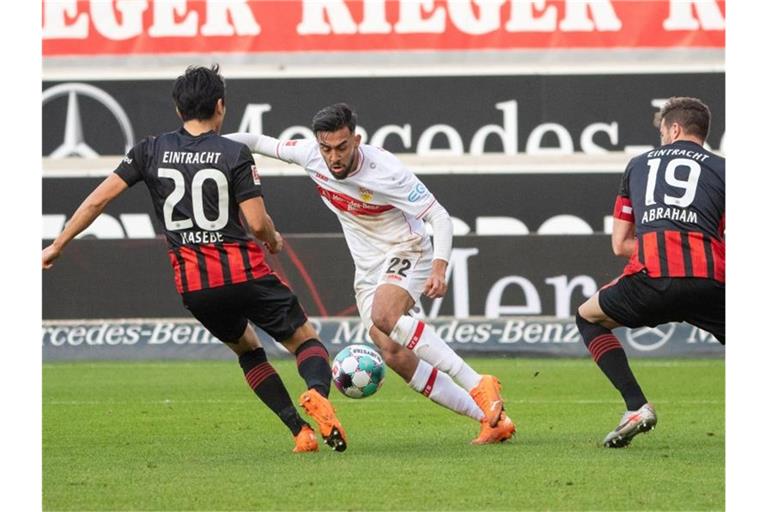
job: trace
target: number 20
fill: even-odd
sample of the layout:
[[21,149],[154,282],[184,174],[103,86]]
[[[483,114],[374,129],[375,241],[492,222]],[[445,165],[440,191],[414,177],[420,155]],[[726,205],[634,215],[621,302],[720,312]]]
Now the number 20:
[[[195,173],[191,183],[193,215],[195,222],[201,229],[211,231],[222,229],[228,222],[229,211],[228,184],[226,176],[218,169],[202,169]],[[174,189],[166,199],[163,208],[165,226],[170,231],[174,231],[186,229],[193,227],[192,219],[173,220],[173,212],[176,205],[183,198],[185,191],[184,175],[176,169],[168,168],[158,168],[158,177],[171,179],[174,183]],[[213,180],[218,190],[218,218],[211,220],[205,216],[202,191],[204,182],[209,179]]]
[[[678,158],[670,161],[667,165],[664,171],[664,178],[667,184],[673,187],[683,189],[684,191],[683,195],[679,197],[672,196],[664,194],[664,204],[685,208],[690,206],[694,199],[698,182],[701,172],[701,167],[696,161],[685,158]],[[661,160],[657,158],[648,160],[649,170],[645,199],[645,204],[648,206],[656,204],[654,197],[657,178]],[[690,170],[687,179],[683,180],[678,179],[675,174],[678,167],[686,167]]]

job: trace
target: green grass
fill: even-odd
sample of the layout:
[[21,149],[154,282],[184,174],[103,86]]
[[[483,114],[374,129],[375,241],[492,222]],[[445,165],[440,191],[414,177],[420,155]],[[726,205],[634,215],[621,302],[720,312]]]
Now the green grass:
[[[43,368],[43,506],[45,510],[642,510],[721,510],[725,508],[724,364],[722,360],[666,361],[633,361],[633,369],[659,414],[658,429],[635,439],[627,450],[607,450],[598,444],[624,411],[618,395],[590,360],[470,359],[477,371],[497,374],[502,381],[508,410],[520,433],[507,444],[477,447],[467,444],[479,430],[474,422],[435,405],[410,390],[392,371],[378,394],[366,400],[352,400],[331,394],[349,437],[349,449],[339,454],[322,445],[319,453],[293,454],[291,434],[248,389],[236,362],[45,364]],[[294,398],[303,388],[292,361],[274,362]]]

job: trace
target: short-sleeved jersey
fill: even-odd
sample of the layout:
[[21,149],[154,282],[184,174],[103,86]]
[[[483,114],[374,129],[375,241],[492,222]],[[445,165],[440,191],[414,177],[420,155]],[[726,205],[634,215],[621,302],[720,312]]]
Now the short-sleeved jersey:
[[637,247],[625,270],[625,275],[645,270],[650,277],[685,277],[708,278],[725,283],[725,159],[690,141],[677,141],[633,158],[625,170],[614,209],[614,217],[635,223]]
[[143,180],[149,190],[158,221],[162,224],[169,247],[169,258],[174,269],[176,288],[181,293],[243,282],[261,277],[269,273],[262,248],[249,237],[240,220],[238,203],[262,195],[260,180],[250,151],[243,145],[210,132],[194,137],[181,128],[176,131],[144,139],[131,149],[115,171],[130,187]]
[[362,144],[358,147],[357,166],[345,179],[339,180],[333,177],[321,155],[318,143],[313,140],[300,140],[278,141],[274,139],[274,157],[303,167],[315,183],[318,191],[327,207],[336,214],[340,222],[352,256],[359,268],[389,252],[397,249],[417,251],[431,258],[432,248],[423,218],[436,202],[435,198],[422,182],[393,155],[387,151],[374,146]]

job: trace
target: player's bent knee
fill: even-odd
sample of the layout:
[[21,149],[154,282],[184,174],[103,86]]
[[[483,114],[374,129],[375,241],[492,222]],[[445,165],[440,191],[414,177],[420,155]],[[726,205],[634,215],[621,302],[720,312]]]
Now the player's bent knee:
[[281,344],[292,353],[296,353],[298,348],[308,341],[315,339],[319,339],[319,335],[311,323],[307,322],[296,329],[288,339],[281,341]]
[[594,323],[589,321],[581,315],[581,313],[578,309],[575,315],[575,322],[585,344],[588,347],[592,340],[599,336],[610,333],[611,330],[597,323]]
[[394,315],[389,312],[382,309],[374,308],[371,315],[371,321],[376,328],[388,335],[391,333],[395,326],[400,315]]

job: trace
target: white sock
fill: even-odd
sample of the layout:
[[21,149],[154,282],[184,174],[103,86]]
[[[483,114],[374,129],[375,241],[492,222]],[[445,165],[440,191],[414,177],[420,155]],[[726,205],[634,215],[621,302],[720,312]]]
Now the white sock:
[[480,382],[481,376],[476,372],[443,341],[432,328],[421,321],[409,316],[402,315],[389,336],[393,340],[411,350],[421,359],[429,363],[454,378],[459,385],[468,391],[474,388]]
[[471,397],[468,392],[460,387],[447,375],[423,361],[419,361],[419,364],[409,384],[412,389],[426,396],[436,403],[458,413],[480,421],[484,418],[484,414]]

